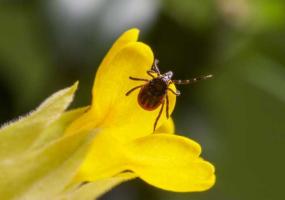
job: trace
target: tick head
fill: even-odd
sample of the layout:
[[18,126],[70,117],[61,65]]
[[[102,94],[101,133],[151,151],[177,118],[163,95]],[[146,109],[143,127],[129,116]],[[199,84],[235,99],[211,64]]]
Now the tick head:
[[163,81],[168,82],[172,79],[173,73],[172,71],[169,71],[164,74],[162,74],[162,77]]

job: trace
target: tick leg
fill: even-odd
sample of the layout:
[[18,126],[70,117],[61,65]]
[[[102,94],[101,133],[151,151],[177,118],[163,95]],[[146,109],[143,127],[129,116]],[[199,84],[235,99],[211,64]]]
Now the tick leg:
[[152,70],[148,70],[147,73],[147,74],[153,78],[155,78],[155,76],[151,73],[158,73]]
[[167,93],[166,95],[166,114],[167,120],[169,117],[169,98]]
[[155,59],[153,65],[151,69],[153,70],[151,71],[157,72],[155,73],[160,74],[160,71],[158,67],[159,60],[157,59]]
[[161,108],[157,117],[155,121],[154,126],[153,133],[155,131],[158,121],[161,116],[164,106],[164,103],[166,102],[163,101]]
[[176,92],[171,89],[172,88],[167,88],[167,90],[168,90],[174,94],[174,95],[179,96],[181,95],[179,94],[181,94],[179,90],[176,90]]
[[147,72],[147,74],[153,78],[154,78],[156,77],[152,74],[154,73],[158,75],[160,75],[160,71],[158,67],[158,63],[160,61],[157,59],[155,59],[153,64],[150,71],[149,69]]
[[148,82],[150,80],[146,79],[139,78],[131,77],[130,75],[129,79],[136,81],[143,81]]
[[137,89],[138,89],[144,86],[145,85],[141,85],[137,86],[128,91],[125,95],[127,96],[131,93]]

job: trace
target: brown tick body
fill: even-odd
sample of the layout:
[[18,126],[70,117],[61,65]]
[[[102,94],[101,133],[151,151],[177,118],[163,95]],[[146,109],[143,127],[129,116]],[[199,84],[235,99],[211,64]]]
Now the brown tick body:
[[151,80],[150,79],[149,83],[144,85],[141,89],[138,95],[138,97],[137,99],[140,106],[144,109],[150,111],[154,110],[160,106],[163,102],[166,96],[168,85],[169,84],[160,78],[155,78]]
[[[166,105],[166,117],[169,118],[169,102],[168,91],[179,97],[180,93],[178,90],[174,91],[168,86],[171,84],[187,84],[196,82],[199,80],[203,80],[212,77],[212,75],[203,76],[191,79],[192,80],[172,80],[173,73],[174,72],[170,71],[164,74],[161,74],[157,65],[159,60],[155,59],[154,63],[151,69],[146,73],[153,78],[151,80],[139,78],[129,77],[131,80],[138,81],[143,81],[146,83],[133,88],[126,93],[126,97],[131,93],[137,89],[140,89],[137,99],[140,106],[144,109],[148,111],[152,111],[156,109],[161,106],[159,113],[155,121],[153,131],[155,131],[157,123],[162,113],[165,103]],[[156,76],[153,75],[156,74]]]

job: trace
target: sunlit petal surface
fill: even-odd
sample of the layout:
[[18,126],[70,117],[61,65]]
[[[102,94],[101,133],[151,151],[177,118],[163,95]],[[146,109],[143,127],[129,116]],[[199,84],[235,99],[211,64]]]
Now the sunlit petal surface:
[[[83,115],[73,122],[66,132],[67,134],[71,134],[79,130],[91,130],[95,128],[99,130],[85,159],[73,181],[79,183],[83,181],[96,181],[106,179],[110,177],[116,176],[125,171],[133,171],[136,175],[152,185],[163,189],[180,192],[201,191],[208,189],[215,183],[214,167],[209,163],[200,158],[201,148],[199,144],[191,140],[181,136],[174,136],[174,124],[171,118],[167,119],[166,114],[166,105],[162,111],[162,114],[158,122],[157,129],[153,132],[154,124],[159,112],[160,107],[153,111],[146,110],[139,105],[138,100],[139,88],[128,96],[125,95],[128,91],[137,86],[146,84],[149,82],[129,80],[130,76],[149,80],[153,79],[146,72],[153,66],[154,56],[150,47],[142,42],[138,42],[138,29],[131,29],[123,34],[115,43],[102,62],[99,68],[95,79],[92,93],[93,97],[91,106]],[[177,97],[168,91],[169,99],[169,113],[171,114],[174,108]],[[170,84],[171,89],[176,90],[174,84]]]
[[174,122],[172,118],[170,118],[166,120],[161,126],[156,129],[155,133],[169,133],[174,134],[175,130],[175,127]]
[[179,192],[202,191],[210,188],[215,182],[214,168],[210,163],[198,158],[202,148],[195,142],[189,139],[179,136],[164,134],[156,134],[154,135],[148,136],[136,140],[129,146],[127,151],[128,153],[129,159],[131,159],[129,168],[131,168],[141,178],[152,185],[164,189]]
[[[139,90],[135,91],[129,96],[124,95],[132,88],[139,85],[145,84],[145,82],[129,80],[129,76],[148,79],[152,78],[145,73],[152,67],[154,57],[152,51],[148,45],[136,41],[139,32],[135,29],[131,29],[122,35],[115,43],[101,64],[97,73],[93,89],[93,98],[90,110],[72,124],[69,128],[67,132],[73,132],[78,129],[99,127],[110,136],[116,137],[119,140],[127,141],[147,135],[152,133],[155,120],[159,112],[159,108],[153,111],[147,111],[140,107],[137,101],[137,98]],[[169,113],[171,114],[175,106],[176,96],[169,92]],[[166,107],[165,105],[163,113],[158,123],[158,128],[166,119]],[[172,83],[171,87],[175,90],[175,87]]]

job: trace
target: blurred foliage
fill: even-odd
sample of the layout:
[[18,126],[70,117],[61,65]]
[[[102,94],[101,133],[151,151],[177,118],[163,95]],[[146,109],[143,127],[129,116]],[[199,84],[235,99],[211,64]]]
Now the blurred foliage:
[[185,26],[197,28],[203,28],[213,26],[215,21],[216,17],[212,17],[216,15],[215,2],[216,1],[204,1],[200,2],[196,1],[174,0],[164,0],[163,5],[164,9],[170,17],[171,17],[176,20],[183,26]]
[[[44,90],[51,80],[50,76],[53,76],[53,72],[51,68],[51,58],[44,32],[41,28],[43,27],[38,12],[32,6],[20,5],[4,5],[0,7],[0,25],[1,29],[0,48],[0,71],[1,93],[7,94],[9,100],[5,102],[6,101],[1,100],[1,117],[8,114],[9,118],[13,117],[10,112],[12,111],[17,115],[30,109],[38,103],[47,94]],[[3,121],[6,118],[2,118]]]
[[[217,168],[217,185],[206,193],[180,194],[161,191],[150,187],[140,181],[134,181],[122,185],[102,199],[191,199],[195,200],[212,199],[250,200],[255,199],[263,200],[284,198],[283,187],[285,161],[282,159],[285,146],[285,126],[283,120],[285,108],[285,55],[285,2],[281,0],[207,0],[201,1],[161,0],[156,19],[141,19],[148,20],[149,27],[147,29],[138,22],[137,27],[142,28],[141,36],[153,49],[160,62],[162,71],[173,70],[176,78],[186,78],[209,73],[214,74],[214,79],[189,86],[181,86],[182,95],[178,100],[174,118],[178,132],[189,136],[202,144],[205,158],[214,162]],[[13,3],[0,4],[0,23],[1,27],[0,50],[0,120],[4,122],[32,108],[53,90],[63,87],[76,79],[80,79],[80,99],[75,100],[82,105],[89,101],[89,87],[101,58],[114,39],[106,36],[104,45],[101,41],[106,29],[92,29],[92,34],[100,33],[102,37],[92,37],[93,49],[94,55],[83,48],[75,60],[74,55],[62,54],[62,51],[74,49],[59,47],[53,24],[58,23],[52,20],[46,3],[34,1],[27,3],[19,0]],[[89,18],[85,26],[87,33],[94,19]],[[113,38],[129,27],[124,24],[121,30]],[[107,12],[108,6],[104,6],[101,11]],[[114,11],[114,22],[119,17]],[[121,5],[117,9],[124,9],[126,5]]]

